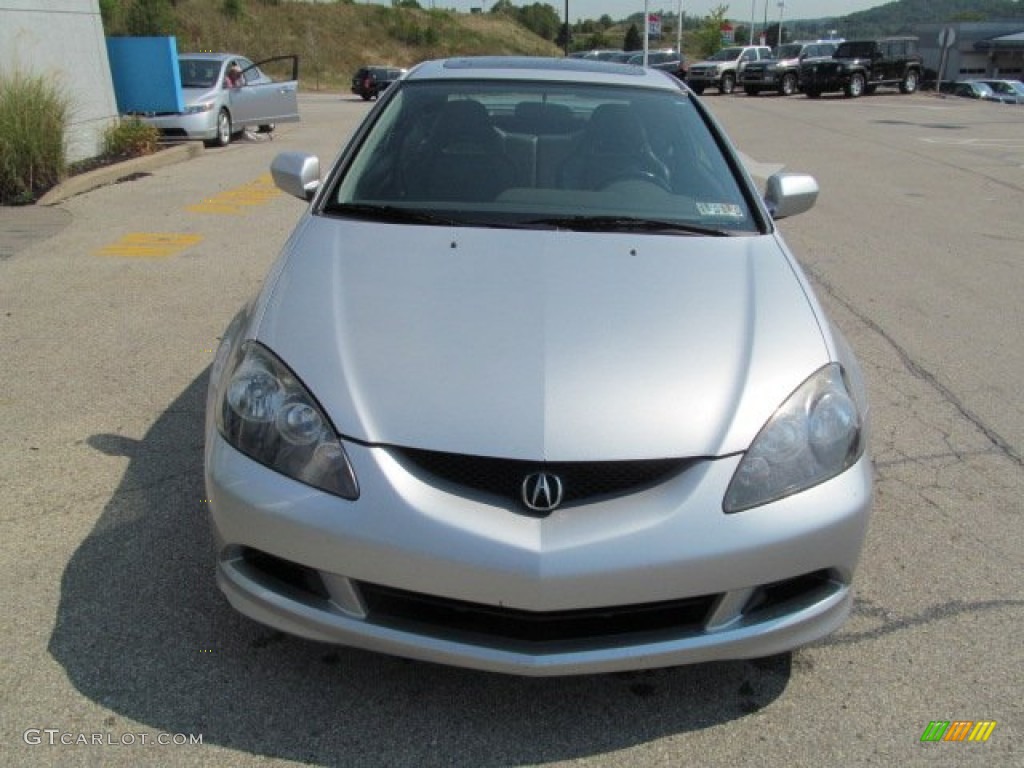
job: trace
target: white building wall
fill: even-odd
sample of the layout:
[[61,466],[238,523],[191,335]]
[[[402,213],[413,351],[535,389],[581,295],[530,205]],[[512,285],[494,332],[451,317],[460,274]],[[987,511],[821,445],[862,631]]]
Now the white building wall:
[[67,141],[67,158],[73,161],[101,154],[103,131],[118,117],[98,0],[0,0],[0,70],[6,73],[19,70],[24,73],[52,78],[70,100],[71,112]]

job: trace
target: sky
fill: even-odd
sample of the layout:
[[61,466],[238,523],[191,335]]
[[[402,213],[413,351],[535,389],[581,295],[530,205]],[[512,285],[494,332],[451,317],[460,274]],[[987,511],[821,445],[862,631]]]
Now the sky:
[[[778,0],[683,0],[683,12],[687,15],[704,16],[720,5],[728,6],[727,17],[739,21],[749,20],[753,14],[754,19],[763,19],[767,2],[769,21],[777,20],[779,15]],[[819,18],[831,16],[841,16],[885,4],[891,0],[785,0],[784,19]],[[605,14],[617,20],[644,10],[644,0],[569,0],[569,15],[574,22],[580,19],[596,19]],[[421,7],[453,8],[460,11],[468,11],[470,7],[483,7],[486,11],[494,4],[493,0],[419,0]],[[679,0],[648,0],[649,9],[653,12],[660,9],[674,13],[678,7]],[[555,8],[561,13],[565,6],[565,0],[512,0],[518,6],[528,5],[536,1],[545,2]]]

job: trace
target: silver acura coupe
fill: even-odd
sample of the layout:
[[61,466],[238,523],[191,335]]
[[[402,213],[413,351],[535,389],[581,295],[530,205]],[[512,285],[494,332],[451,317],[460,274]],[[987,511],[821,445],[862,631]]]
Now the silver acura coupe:
[[872,493],[864,383],[850,348],[826,316],[774,222],[812,207],[819,189],[811,176],[780,172],[759,192],[713,117],[684,84],[658,70],[579,59],[463,58],[419,64],[384,94],[322,178],[318,158],[290,151],[275,158],[271,169],[279,187],[311,202],[259,292],[227,329],[210,372],[205,460],[220,586],[234,607],[260,622],[303,637],[452,665],[525,675],[593,673],[776,654],[820,638],[840,626],[851,608],[851,582],[867,529]]

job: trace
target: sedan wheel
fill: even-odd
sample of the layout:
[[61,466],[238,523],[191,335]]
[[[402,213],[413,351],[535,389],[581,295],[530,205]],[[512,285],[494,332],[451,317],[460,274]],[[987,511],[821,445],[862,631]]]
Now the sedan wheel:
[[206,142],[208,146],[212,146],[225,147],[230,143],[232,134],[232,125],[230,115],[226,109],[221,109],[218,115],[216,136],[213,140]]

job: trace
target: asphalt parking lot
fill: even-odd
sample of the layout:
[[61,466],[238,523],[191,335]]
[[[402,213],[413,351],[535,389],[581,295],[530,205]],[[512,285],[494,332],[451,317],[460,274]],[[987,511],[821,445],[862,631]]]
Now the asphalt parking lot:
[[[42,208],[2,211],[0,226],[0,420],[8,437],[1,447],[0,557],[6,604],[0,677],[4,765],[51,765],[636,766],[1021,765],[1024,574],[1024,401],[1019,384],[1024,371],[1024,108],[883,92],[861,99],[704,96],[758,176],[780,167],[814,173],[823,188],[816,208],[781,225],[832,317],[857,351],[870,386],[877,496],[851,621],[829,639],[779,657],[623,674],[535,680],[452,669],[293,639],[253,623],[232,611],[215,587],[201,473],[203,402],[208,367],[219,334],[260,281],[304,206],[272,188],[266,171],[276,151],[309,148],[327,163],[370,106],[351,96],[301,96],[302,124],[280,128],[273,141],[243,142]],[[922,736],[932,721],[995,722],[987,741],[923,743]]]

